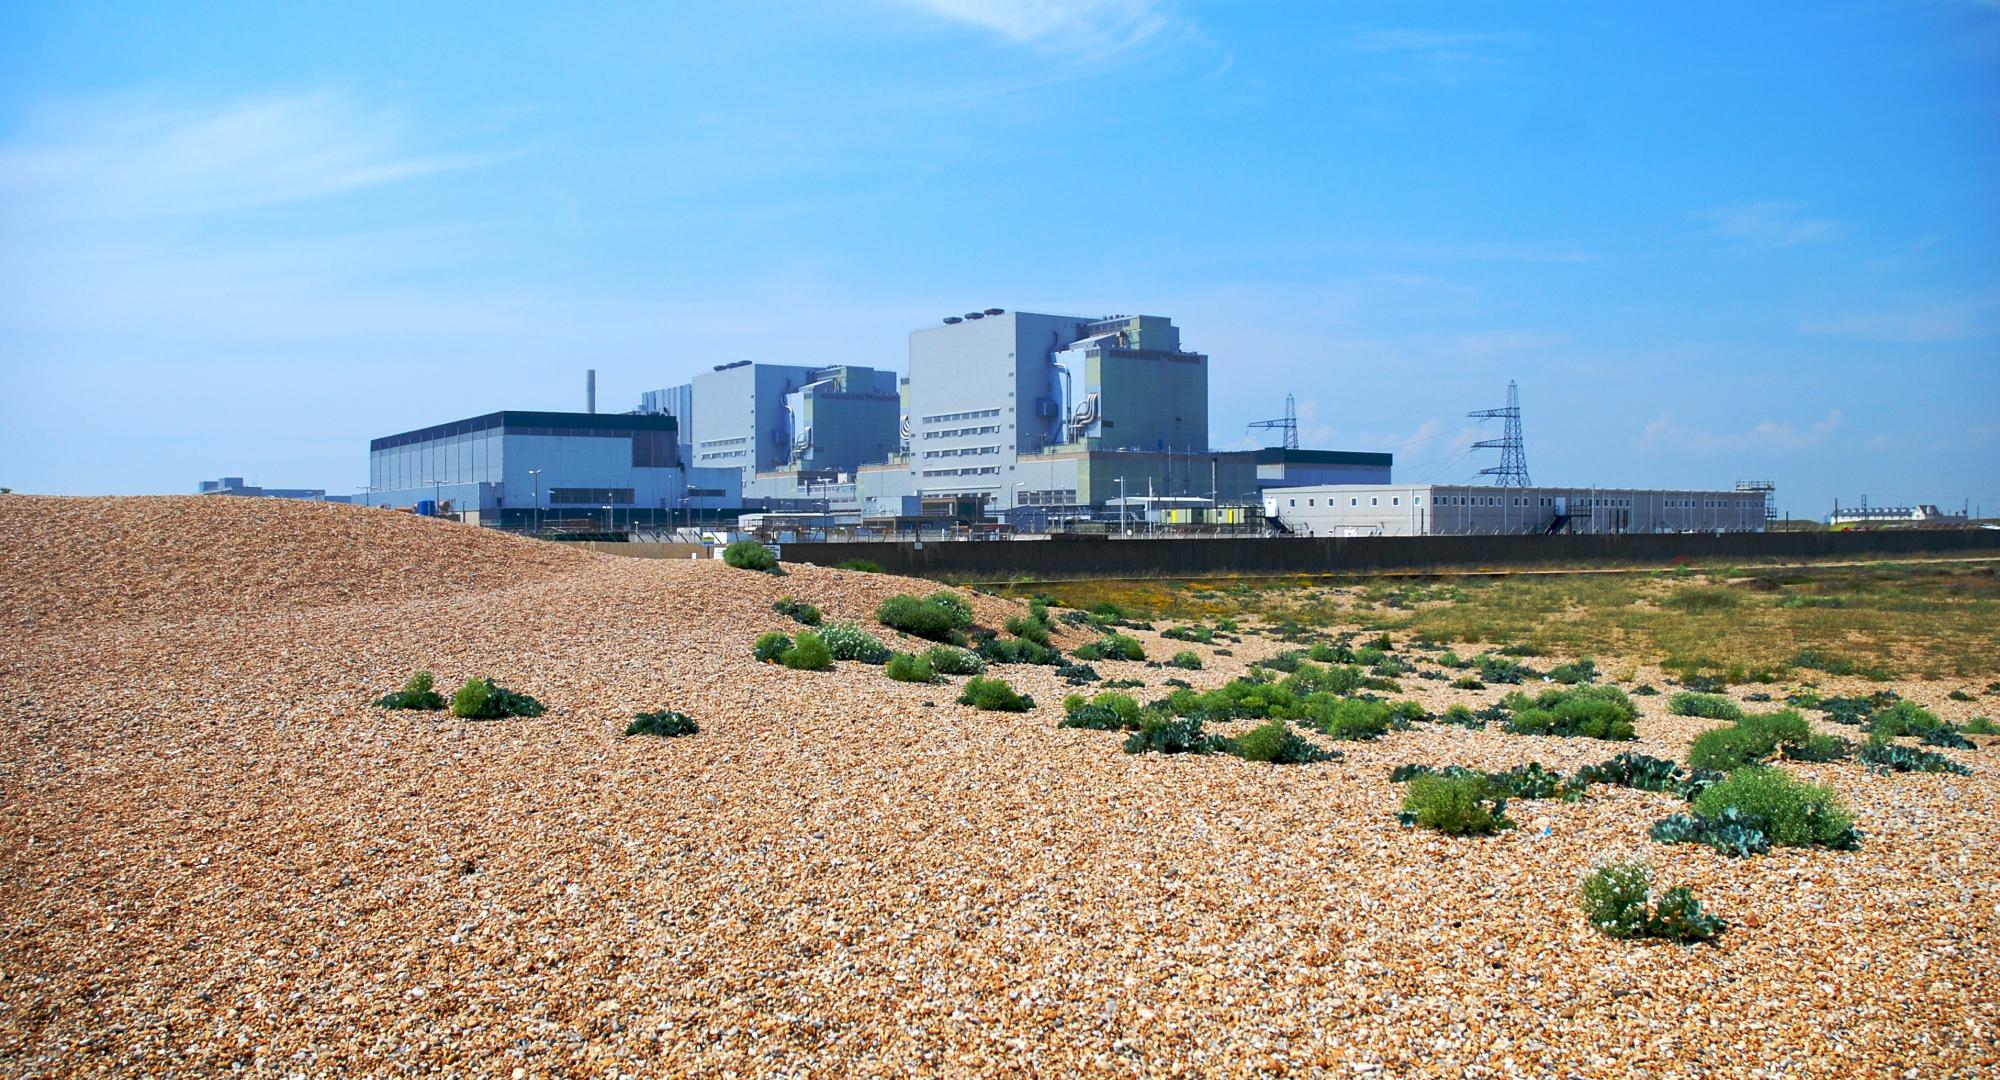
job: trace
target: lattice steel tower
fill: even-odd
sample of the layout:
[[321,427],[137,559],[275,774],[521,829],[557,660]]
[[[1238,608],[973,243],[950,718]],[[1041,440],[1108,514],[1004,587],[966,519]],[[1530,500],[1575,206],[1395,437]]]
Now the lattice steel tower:
[[1483,419],[1500,418],[1504,421],[1502,438],[1478,441],[1472,444],[1472,449],[1500,449],[1502,462],[1497,466],[1480,470],[1479,476],[1494,476],[1499,487],[1530,487],[1531,483],[1525,460],[1524,444],[1517,384],[1510,379],[1507,394],[1507,404],[1504,408],[1475,411],[1467,414],[1470,418]]
[[1293,450],[1300,449],[1295,395],[1288,393],[1286,397],[1285,414],[1282,418],[1250,422],[1245,430],[1275,430],[1281,432],[1283,448]]

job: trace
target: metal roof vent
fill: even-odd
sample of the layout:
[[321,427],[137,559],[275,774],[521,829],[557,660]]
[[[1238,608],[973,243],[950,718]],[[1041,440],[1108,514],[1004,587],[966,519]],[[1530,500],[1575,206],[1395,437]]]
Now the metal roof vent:
[[964,317],[966,320],[978,320],[984,318],[984,313],[976,311],[972,312],[967,312]]
[[991,308],[985,309],[984,314],[988,316],[998,316],[1005,313],[1004,309],[994,307],[996,308]]
[[943,318],[942,322],[948,325],[961,323],[963,319],[957,316],[948,316]]

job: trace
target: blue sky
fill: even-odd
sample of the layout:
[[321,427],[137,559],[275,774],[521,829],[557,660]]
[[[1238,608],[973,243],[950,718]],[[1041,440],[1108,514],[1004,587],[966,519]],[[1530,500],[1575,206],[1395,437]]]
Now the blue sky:
[[349,492],[365,481],[368,437],[500,408],[581,408],[583,369],[597,368],[602,409],[734,359],[904,366],[908,331],[970,308],[1169,314],[1212,359],[1213,442],[1254,446],[1242,428],[1298,394],[1308,445],[1395,451],[1399,481],[1462,480],[1487,463],[1464,412],[1499,404],[1509,377],[1521,382],[1531,472],[1542,483],[1666,486],[1774,479],[1786,510],[1816,517],[1834,500],[2000,501],[2000,4],[1970,0],[1645,5],[928,0],[711,4],[211,4],[0,4],[0,486],[52,493],[173,493],[220,474]]

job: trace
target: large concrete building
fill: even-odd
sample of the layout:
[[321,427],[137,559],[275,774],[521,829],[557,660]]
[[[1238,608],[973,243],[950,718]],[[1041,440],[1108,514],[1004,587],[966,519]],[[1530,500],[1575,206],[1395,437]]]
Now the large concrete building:
[[378,506],[409,507],[434,502],[481,524],[520,526],[536,519],[601,517],[608,528],[614,521],[665,522],[687,509],[731,507],[741,504],[740,474],[736,470],[687,468],[677,456],[677,420],[669,415],[654,415],[503,411],[378,438],[370,443],[370,489],[359,501]]
[[1184,348],[1177,328],[1162,316],[1084,317],[988,308],[911,332],[903,419],[904,451],[894,459],[859,469],[853,489],[832,493],[852,500],[865,516],[892,516],[914,505],[973,504],[999,514],[1026,507],[1085,515],[1123,498],[1172,496],[1254,505],[1262,488],[1309,482],[1387,482],[1392,458],[1386,454],[1288,450],[1214,451],[1209,444],[1209,361],[1206,355]]
[[1265,492],[1265,513],[1293,534],[1316,536],[1393,536],[1563,533],[1632,533],[1764,531],[1766,519],[1763,495],[1733,490],[1643,490],[1637,489],[1374,484],[1310,486]]
[[[696,376],[692,383],[693,465],[705,468],[732,468],[744,471],[746,484],[765,473],[817,475],[852,470],[865,463],[885,461],[897,450],[900,397],[896,373],[855,366],[812,367],[739,361]],[[781,476],[778,485],[797,480]]]
[[694,458],[691,441],[694,426],[693,413],[693,383],[684,383],[676,386],[643,392],[637,413],[648,415],[670,415],[678,421],[677,451],[679,461],[692,464]]

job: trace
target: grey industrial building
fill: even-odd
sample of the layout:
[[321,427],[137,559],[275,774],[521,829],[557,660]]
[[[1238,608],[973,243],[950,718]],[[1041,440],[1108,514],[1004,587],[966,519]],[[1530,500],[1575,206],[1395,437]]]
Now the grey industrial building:
[[1293,534],[1328,537],[1361,536],[1486,535],[1550,533],[1643,533],[1763,531],[1767,522],[1763,495],[1734,490],[1647,490],[1639,489],[1380,484],[1312,486],[1264,493],[1265,515]]
[[547,519],[600,523],[606,529],[622,523],[667,523],[683,512],[741,505],[740,473],[732,469],[692,470],[680,461],[677,450],[678,420],[668,415],[503,411],[378,438],[370,443],[370,489],[356,501],[378,506],[414,507],[432,504],[475,523],[518,527]]

